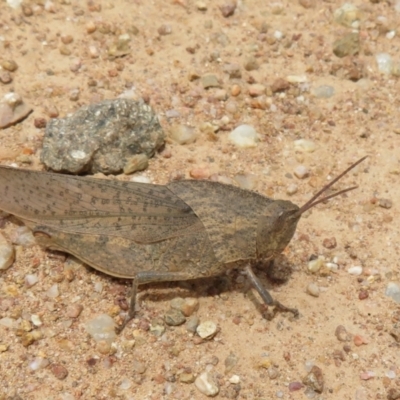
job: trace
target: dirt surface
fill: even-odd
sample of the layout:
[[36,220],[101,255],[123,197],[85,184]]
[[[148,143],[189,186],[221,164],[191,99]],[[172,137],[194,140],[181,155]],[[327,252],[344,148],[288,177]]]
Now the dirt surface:
[[[179,177],[222,177],[227,180],[243,173],[254,185],[253,190],[276,199],[289,199],[301,206],[332,177],[366,154],[369,158],[339,183],[339,189],[358,184],[358,189],[311,210],[300,222],[296,234],[277,266],[287,265],[293,270],[284,285],[269,281],[264,270],[256,273],[278,301],[300,309],[300,318],[296,320],[288,314],[278,314],[271,320],[264,318],[265,311],[239,270],[220,278],[179,284],[160,284],[142,288],[138,314],[111,346],[95,342],[85,329],[85,323],[99,314],[108,314],[118,320],[130,282],[110,278],[61,255],[55,255],[37,247],[16,246],[16,262],[0,274],[0,319],[11,318],[17,321],[18,330],[0,326],[0,399],[205,399],[192,380],[207,370],[219,384],[219,398],[260,399],[395,399],[400,388],[400,341],[389,333],[400,323],[399,304],[384,294],[389,282],[399,282],[399,206],[396,201],[400,196],[400,81],[395,75],[380,73],[374,56],[385,51],[400,63],[400,40],[395,31],[400,15],[395,9],[395,1],[356,1],[360,44],[356,55],[339,58],[332,52],[334,42],[353,30],[334,21],[334,13],[343,3],[339,1],[239,1],[233,15],[224,17],[230,3],[186,0],[166,1],[26,1],[24,8],[13,9],[3,0],[0,4],[0,57],[3,67],[0,82],[0,96],[15,90],[34,110],[24,121],[0,131],[0,163],[38,170],[44,120],[75,112],[80,106],[124,95],[147,101],[155,110],[167,135],[177,125],[190,125],[198,135],[195,142],[183,145],[168,141],[163,151],[150,160],[149,168],[139,175],[161,185]],[[194,297],[199,300],[198,319],[217,323],[219,331],[213,339],[202,341],[183,326],[167,328],[161,338],[149,331],[149,323],[163,317],[174,297]],[[238,148],[228,141],[229,131],[241,124],[250,124],[260,135],[256,147]],[[322,370],[324,385],[321,395],[306,387],[294,391],[314,364]],[[326,262],[336,263],[339,270],[308,271],[310,258],[323,255]],[[18,236],[16,219],[2,218],[1,232],[9,241]],[[296,151],[294,140],[307,139],[316,145],[315,152]],[[323,84],[334,88],[333,97],[317,98],[313,91]],[[202,79],[207,74],[216,74],[220,86],[204,89]],[[115,43],[122,34],[129,34],[129,49],[116,50]],[[293,172],[299,164],[309,168],[310,176],[299,180]],[[241,77],[228,76],[226,64],[238,64]],[[25,285],[26,274],[37,274],[39,280],[32,288]],[[341,324],[349,334],[346,341],[340,341],[335,333]],[[238,362],[227,372],[224,362],[232,352]],[[305,289],[314,282],[321,293],[313,298]],[[58,283],[59,295],[51,299],[48,289]],[[362,266],[362,275],[350,275],[348,268]],[[19,66],[15,71],[5,69],[10,59]],[[41,327],[31,322],[32,314],[40,317]]]

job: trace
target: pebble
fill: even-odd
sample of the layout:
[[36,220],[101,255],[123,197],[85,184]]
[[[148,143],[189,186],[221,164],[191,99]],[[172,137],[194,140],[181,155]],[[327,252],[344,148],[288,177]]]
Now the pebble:
[[91,335],[96,342],[104,340],[110,343],[114,341],[116,337],[114,320],[107,314],[101,314],[93,319],[86,322],[85,327],[86,331]]
[[230,132],[229,136],[229,140],[238,147],[244,148],[253,147],[257,147],[258,134],[253,127],[249,125],[244,124],[237,127],[232,131]]
[[291,184],[289,184],[286,189],[286,193],[289,195],[295,195],[293,194],[297,193],[298,189],[298,185],[297,185],[293,183]]
[[289,391],[292,392],[297,391],[303,388],[303,384],[300,382],[290,382],[288,386]]
[[286,91],[290,86],[289,82],[285,79],[281,78],[278,78],[272,83],[271,88],[272,92],[275,93]]
[[[239,95],[241,92],[241,87],[238,85],[233,85],[231,89],[231,95],[235,97]],[[235,109],[232,109],[232,106],[231,109],[229,111],[233,113],[237,111],[237,106],[234,102],[235,106]],[[228,105],[227,103],[226,109],[228,110]]]
[[0,270],[5,270],[9,268],[13,263],[15,258],[15,253],[14,248],[11,244],[7,242],[5,238],[0,234]]
[[177,143],[182,145],[187,144],[194,143],[197,138],[197,134],[194,128],[186,125],[180,124],[172,125],[169,135],[170,138]]
[[148,168],[149,163],[149,159],[146,154],[140,153],[142,154],[138,154],[134,155],[128,159],[127,159],[123,169],[124,174],[127,175],[131,174],[135,172],[144,170]]
[[382,73],[387,74],[391,74],[393,65],[392,58],[388,53],[377,53],[375,57],[378,66],[378,70]]
[[183,314],[184,316],[188,317],[192,315],[193,313],[199,309],[199,301],[195,298],[188,298],[184,299],[180,298],[175,298],[170,302],[171,307],[180,310]]
[[29,288],[36,284],[39,280],[38,275],[36,274],[27,274],[25,277],[25,285]]
[[294,147],[295,151],[303,152],[307,153],[311,153],[315,151],[317,147],[314,141],[304,139],[294,140]]
[[18,93],[10,92],[6,93],[0,101],[0,129],[6,128],[21,121],[28,116],[32,112],[32,108],[23,101],[22,97]]
[[300,165],[293,170],[295,176],[300,179],[304,179],[308,177],[310,175],[310,171],[309,170],[306,166]]
[[195,385],[200,392],[207,396],[211,397],[216,396],[219,392],[220,388],[217,380],[211,372],[202,372],[195,380]]
[[32,371],[36,371],[43,368],[47,367],[49,365],[49,361],[45,358],[41,357],[35,357],[34,360],[29,363],[29,367]]
[[31,316],[31,320],[34,325],[38,327],[42,325],[43,323],[40,318],[40,316],[36,314],[32,314]]
[[0,71],[0,82],[4,84],[7,84],[12,82],[12,77],[10,73],[6,72],[4,72]]
[[201,1],[197,1],[196,4],[196,8],[200,11],[206,11],[207,9],[207,4],[205,2]]
[[[387,393],[387,399],[390,400],[396,400],[400,399],[400,389],[394,388],[390,388]],[[400,6],[399,7],[400,9]]]
[[387,286],[385,291],[385,295],[392,298],[396,303],[400,304],[400,284],[399,284],[395,282],[389,282]]
[[359,34],[351,32],[345,35],[333,43],[333,52],[337,57],[342,58],[348,56],[356,55],[360,50],[360,43]]
[[318,368],[320,367],[314,365],[311,369],[311,371],[304,377],[303,382],[304,384],[313,390],[318,393],[322,393],[323,392],[324,384],[324,380],[321,368]]
[[358,7],[351,3],[346,2],[339,8],[334,11],[334,20],[338,23],[344,26],[352,28],[358,28],[359,26],[361,15],[361,11]]
[[299,0],[299,4],[303,7],[307,9],[315,7],[316,3],[316,0]]
[[51,370],[51,371],[56,378],[60,380],[64,380],[68,375],[68,371],[66,367],[60,364],[52,364],[50,368]]
[[257,70],[259,67],[259,63],[255,57],[253,55],[245,60],[244,67],[246,71],[250,71]]
[[17,63],[13,60],[3,60],[0,65],[1,65],[2,68],[7,71],[12,72],[16,71],[18,68],[18,67]]
[[183,383],[193,383],[195,381],[195,377],[193,373],[188,372],[184,372],[179,375],[179,381]]
[[232,384],[239,384],[240,382],[240,377],[237,375],[232,375],[230,379],[229,377],[229,382]]
[[53,284],[46,292],[46,295],[51,298],[57,298],[59,295],[58,285],[57,284]]
[[368,298],[369,296],[369,294],[367,290],[363,289],[359,291],[359,296],[358,294],[359,300],[364,300]]
[[354,335],[353,340],[354,344],[358,347],[364,344],[368,344],[368,341],[360,335]]
[[149,327],[150,331],[153,335],[157,337],[161,337],[165,332],[166,329],[164,325],[164,321],[157,318],[153,320],[152,320]]
[[308,269],[311,273],[315,273],[319,271],[321,268],[325,266],[325,261],[324,257],[320,256],[318,258],[311,260],[308,263]]
[[206,74],[201,77],[201,83],[204,89],[214,88],[219,88],[221,85],[218,78],[215,74]]
[[333,96],[335,92],[335,91],[333,87],[328,85],[322,85],[312,89],[312,94],[317,98],[329,98]]
[[158,29],[158,33],[162,36],[168,35],[172,33],[172,26],[169,24],[162,24]]
[[249,94],[252,97],[262,96],[261,95],[265,94],[266,89],[264,85],[260,84],[253,84],[248,87]]
[[223,89],[219,89],[215,91],[214,97],[219,101],[226,101],[228,97],[227,91]]
[[132,386],[132,382],[127,378],[123,378],[120,383],[119,388],[123,390],[129,390]]
[[307,293],[315,297],[319,297],[320,293],[320,288],[314,283],[310,283],[307,287],[306,292],[307,290]]
[[233,15],[235,11],[237,4],[237,2],[235,1],[228,1],[223,4],[219,6],[219,8],[223,17],[227,18]]
[[352,336],[352,335],[348,333],[346,329],[343,325],[338,325],[335,331],[335,335],[339,341],[344,342],[350,341]]
[[384,198],[380,199],[379,198],[378,205],[381,207],[386,209],[390,209],[391,208],[393,203],[392,202],[392,201],[388,199],[382,199]]
[[171,308],[165,313],[164,318],[165,323],[170,326],[177,326],[181,325],[186,322],[186,319],[183,313],[178,309]]
[[237,364],[239,359],[238,360],[238,356],[234,353],[231,352],[226,358],[224,362],[225,368],[225,374],[229,373]]
[[197,315],[192,315],[192,316],[188,318],[186,323],[185,326],[185,327],[188,332],[195,333],[197,328],[199,324],[199,319]]
[[362,274],[363,270],[362,266],[353,266],[349,268],[348,269],[347,271],[352,275],[354,275],[358,276]]
[[194,168],[189,171],[190,176],[194,179],[208,179],[210,175],[210,171],[208,169],[202,168]]
[[79,317],[79,316],[83,310],[83,306],[80,304],[72,304],[67,307],[66,314],[68,318],[75,318]]
[[330,249],[336,248],[337,244],[335,236],[330,238],[325,238],[322,243],[322,244],[325,248]]
[[203,339],[212,339],[215,335],[216,334],[218,329],[217,324],[212,321],[206,321],[199,324],[196,329],[197,334]]
[[241,68],[239,64],[233,63],[231,64],[225,64],[223,67],[223,71],[229,75],[229,79],[241,79],[242,75]]

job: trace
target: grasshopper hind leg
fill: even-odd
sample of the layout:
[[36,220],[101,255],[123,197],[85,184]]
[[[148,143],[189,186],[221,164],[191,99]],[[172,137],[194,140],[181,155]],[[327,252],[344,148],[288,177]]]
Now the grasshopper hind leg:
[[263,300],[265,304],[269,305],[274,306],[277,311],[289,312],[293,313],[294,317],[298,317],[299,313],[297,309],[287,307],[282,304],[276,300],[274,300],[268,291],[264,287],[259,279],[254,273],[250,265],[245,266],[245,271],[249,279],[253,286],[257,291]]

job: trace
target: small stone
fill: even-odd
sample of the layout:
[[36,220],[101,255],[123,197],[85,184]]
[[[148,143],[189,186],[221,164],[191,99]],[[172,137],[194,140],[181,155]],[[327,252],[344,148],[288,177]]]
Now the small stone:
[[338,325],[335,331],[335,335],[339,341],[344,342],[350,341],[352,336],[352,335],[348,333],[346,329],[343,325]]
[[379,198],[378,205],[383,208],[390,209],[392,206],[392,201],[388,199],[382,199],[384,198],[380,199]]
[[[231,95],[235,97],[239,95],[241,92],[241,87],[238,85],[233,85],[231,89]],[[235,112],[234,110],[233,112]]]
[[278,369],[273,366],[272,366],[270,367],[269,367],[267,371],[268,375],[268,376],[271,380],[275,379],[279,376],[279,372]]
[[363,270],[362,266],[353,266],[349,268],[347,269],[349,270],[347,270],[349,274],[358,276],[362,274]]
[[186,373],[184,372],[179,375],[179,381],[182,383],[193,383],[195,380],[195,375],[194,377],[193,373]]
[[203,372],[197,377],[195,381],[195,385],[200,392],[207,396],[211,397],[216,396],[219,392],[220,388],[217,380],[214,375],[210,372]]
[[187,144],[193,143],[197,138],[197,134],[194,128],[192,127],[187,126],[187,125],[178,124],[172,126],[170,131],[169,136],[172,140],[182,145]]
[[297,193],[298,189],[298,185],[297,185],[293,183],[294,184],[289,184],[286,189],[286,193],[289,195],[295,195],[293,194]]
[[85,329],[93,338],[96,341],[104,340],[110,343],[114,341],[116,337],[114,320],[107,314],[101,314],[95,318],[85,323]]
[[314,283],[310,283],[307,287],[307,293],[315,297],[319,297],[320,293],[320,290],[318,286]]
[[56,378],[60,380],[64,380],[68,375],[68,370],[63,365],[59,364],[52,364],[51,367],[51,371]]
[[299,0],[299,4],[303,7],[307,9],[315,7],[316,3],[316,0]]
[[309,261],[308,265],[308,269],[311,273],[315,273],[325,266],[325,259],[321,256],[317,258]]
[[219,88],[221,85],[217,76],[213,74],[206,74],[201,77],[201,82],[204,89],[215,88],[213,87]]
[[49,297],[54,299],[58,297],[59,295],[58,284],[54,284],[46,291],[46,295]]
[[231,63],[233,64],[225,64],[223,67],[223,71],[229,75],[229,79],[241,79],[242,75],[241,68],[239,64]]
[[97,29],[95,22],[91,21],[89,21],[86,25],[86,31],[89,35],[90,34],[96,31],[96,27]]
[[132,370],[137,373],[141,374],[145,373],[145,372],[147,368],[145,364],[137,360],[133,360],[131,364]]
[[322,371],[320,368],[314,365],[309,373],[304,377],[303,382],[304,384],[313,390],[318,393],[322,393],[323,391],[324,385],[324,381]]
[[127,159],[125,166],[123,167],[123,171],[125,175],[128,175],[133,173],[137,171],[141,171],[146,169],[148,167],[149,163],[149,159],[146,154],[137,154]]
[[226,101],[228,97],[226,90],[222,89],[217,89],[215,93],[215,99],[217,99],[219,101]]
[[352,56],[358,54],[360,50],[360,41],[358,33],[349,33],[344,36],[333,43],[333,52],[337,57],[342,58],[346,56]]
[[199,324],[199,319],[197,315],[192,315],[192,316],[188,318],[186,323],[185,326],[185,327],[188,332],[195,333],[197,328]]
[[0,270],[5,270],[9,268],[13,263],[15,258],[15,253],[14,248],[11,244],[7,242],[5,238],[0,234]]
[[282,78],[278,78],[273,83],[272,82],[271,89],[273,93],[282,92],[290,88],[290,85],[288,81]]
[[311,153],[315,151],[317,147],[314,141],[304,139],[294,140],[294,147],[295,151],[297,151],[307,153]]
[[378,53],[375,57],[378,66],[378,70],[382,73],[386,74],[390,74],[391,73],[393,68],[393,64],[392,57],[387,53]]
[[339,8],[334,11],[334,18],[336,22],[344,26],[352,28],[358,28],[361,17],[361,11],[358,7],[351,3],[345,3]]
[[330,238],[326,238],[324,239],[322,244],[325,248],[330,249],[336,248],[337,244],[335,236]]
[[0,129],[6,128],[19,122],[26,118],[31,112],[32,108],[24,102],[21,96],[14,92],[6,93],[0,101]]
[[223,16],[223,17],[227,18],[233,15],[235,11],[237,5],[236,1],[228,1],[223,4],[219,6],[219,8]]
[[385,295],[392,298],[395,302],[400,304],[400,284],[399,284],[395,282],[389,282],[387,285],[385,292]]
[[75,318],[79,317],[79,316],[83,310],[83,306],[80,304],[72,304],[67,307],[67,309],[66,314],[68,318]]
[[47,123],[46,119],[41,117],[39,117],[34,119],[34,124],[35,128],[42,129],[46,127]]
[[235,175],[234,180],[238,183],[240,188],[248,190],[253,190],[256,186],[258,181],[258,177],[256,175],[250,174],[237,174],[239,175]]
[[207,4],[205,2],[201,1],[197,1],[196,4],[196,8],[200,11],[206,11],[207,9]]
[[96,348],[101,354],[106,355],[110,354],[112,349],[111,344],[109,341],[103,340],[99,340],[96,345]]
[[225,374],[227,374],[237,365],[238,361],[239,360],[237,355],[231,352],[227,357],[224,362],[225,368]]
[[333,96],[335,92],[335,91],[333,87],[328,85],[322,85],[312,89],[312,94],[317,98],[329,98]]
[[394,388],[390,388],[387,393],[387,399],[390,400],[396,400],[400,399],[400,389]]
[[256,70],[259,68],[259,64],[257,60],[254,56],[250,56],[252,57],[247,58],[244,64],[244,67],[246,71],[251,71]]
[[181,308],[182,313],[187,317],[191,316],[191,315],[199,309],[199,303],[198,299],[194,298],[186,298]]
[[161,337],[165,332],[166,329],[164,325],[164,321],[160,319],[156,318],[157,319],[152,320],[150,324],[150,331],[153,335],[157,337]]
[[172,33],[172,28],[170,24],[162,24],[158,29],[158,33],[162,36],[168,35]]
[[165,313],[164,318],[165,323],[170,326],[177,326],[181,325],[185,323],[186,319],[184,315],[180,310],[174,309],[170,309]]
[[292,392],[300,390],[303,388],[303,384],[300,382],[290,382],[288,386],[289,392]]
[[40,316],[36,314],[32,314],[31,316],[31,320],[34,325],[38,327],[42,325],[43,325],[43,323],[40,318]]
[[218,331],[217,324],[212,321],[207,321],[200,323],[197,327],[196,331],[199,336],[203,339],[212,339]]
[[369,296],[369,294],[367,290],[363,289],[359,291],[359,296],[358,294],[359,300],[363,300],[368,298]]
[[12,82],[12,77],[10,73],[8,72],[4,72],[0,71],[0,82],[4,84],[7,84]]
[[244,124],[237,127],[229,134],[229,140],[237,146],[242,148],[255,147],[257,146],[258,134],[252,126]]
[[25,277],[25,285],[29,288],[36,284],[39,280],[38,275],[36,274],[27,274]]
[[264,85],[260,84],[253,84],[249,86],[249,93],[251,97],[255,97],[260,96],[264,94],[266,89]]
[[310,171],[309,170],[306,166],[300,165],[293,170],[295,176],[300,179],[304,179],[308,177],[310,175]]
[[360,335],[354,335],[353,340],[354,344],[358,347],[364,344],[368,344],[368,341]]
[[203,180],[204,179],[208,179],[210,175],[210,171],[208,169],[202,168],[192,168],[189,173],[192,178],[195,179],[199,179]]
[[13,60],[3,60],[0,65],[1,65],[2,68],[7,71],[12,72],[16,71],[18,68],[18,67],[17,63]]

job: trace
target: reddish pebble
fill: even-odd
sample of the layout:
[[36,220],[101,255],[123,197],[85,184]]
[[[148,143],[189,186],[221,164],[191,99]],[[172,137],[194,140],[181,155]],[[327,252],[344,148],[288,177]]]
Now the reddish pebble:
[[50,118],[57,118],[59,116],[59,112],[56,106],[55,105],[52,105],[47,109],[47,113]]
[[330,249],[336,248],[337,244],[335,236],[330,238],[325,238],[322,243],[325,248]]
[[34,121],[34,126],[39,129],[45,128],[47,124],[47,122],[45,118],[35,118]]
[[7,84],[11,82],[12,80],[12,78],[9,72],[1,72],[0,75],[0,82],[4,84]]
[[360,374],[360,378],[363,380],[367,380],[371,379],[375,377],[375,373],[371,371],[366,371],[368,372],[364,372]]
[[61,380],[65,379],[68,375],[68,371],[63,365],[59,364],[52,364],[51,367],[51,371],[56,378],[60,380]]
[[286,361],[290,361],[291,357],[290,353],[289,352],[285,352],[283,353],[283,357]]
[[206,179],[210,176],[210,172],[206,169],[202,168],[193,168],[190,172],[190,176],[194,179]]
[[290,86],[289,82],[284,79],[281,78],[277,78],[273,83],[272,82],[271,89],[273,93],[280,92],[287,90]]
[[300,382],[291,382],[288,387],[290,392],[297,391],[303,388],[303,384]]
[[362,300],[363,300],[369,297],[369,295],[368,291],[364,290],[360,290],[359,295],[359,299]]
[[355,335],[353,339],[353,341],[356,346],[360,346],[364,344],[366,344],[369,342],[366,339],[359,335]]

